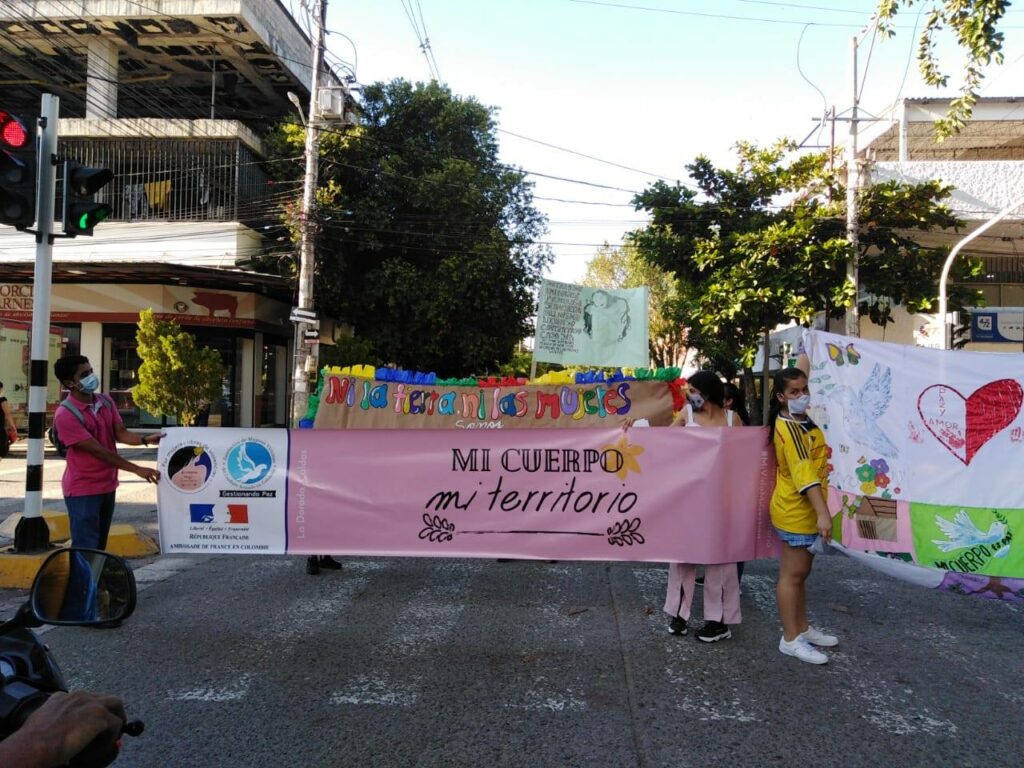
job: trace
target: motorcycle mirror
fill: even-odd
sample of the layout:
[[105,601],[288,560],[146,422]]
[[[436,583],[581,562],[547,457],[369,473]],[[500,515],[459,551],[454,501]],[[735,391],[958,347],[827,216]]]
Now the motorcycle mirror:
[[136,603],[136,585],[133,572],[125,560],[117,556],[100,550],[75,547],[57,550],[45,560],[35,578],[30,595],[31,612],[38,621],[48,624],[85,626],[123,620],[134,611]]

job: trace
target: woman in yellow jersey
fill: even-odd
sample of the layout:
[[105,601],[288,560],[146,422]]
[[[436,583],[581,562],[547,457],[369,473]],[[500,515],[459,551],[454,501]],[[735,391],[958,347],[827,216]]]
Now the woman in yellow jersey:
[[814,556],[808,549],[819,536],[827,542],[831,541],[832,521],[826,504],[827,484],[827,449],[823,432],[806,415],[809,400],[808,377],[798,368],[788,368],[776,373],[769,411],[769,435],[774,447],[778,466],[775,489],[770,504],[771,520],[782,542],[780,569],[776,587],[777,603],[784,632],[779,644],[779,651],[809,663],[825,664],[829,657],[816,648],[838,645],[838,639],[809,626],[806,608],[806,582],[811,570]]

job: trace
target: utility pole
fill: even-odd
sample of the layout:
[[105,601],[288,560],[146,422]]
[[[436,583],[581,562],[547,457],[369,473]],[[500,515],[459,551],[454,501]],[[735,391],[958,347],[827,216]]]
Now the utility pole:
[[14,548],[18,553],[45,550],[49,545],[49,530],[42,515],[44,446],[47,388],[49,373],[50,304],[52,273],[52,259],[59,115],[59,98],[51,94],[43,94],[38,129],[36,214],[37,218],[33,300],[29,386],[29,429],[26,466],[26,480],[23,516],[16,526]]
[[311,378],[315,378],[318,368],[319,346],[316,342],[307,344],[307,332],[313,338],[318,338],[319,326],[314,310],[315,239],[316,235],[315,216],[315,198],[318,176],[319,130],[318,108],[320,77],[324,55],[324,34],[327,0],[317,0],[314,16],[313,57],[308,118],[306,122],[305,153],[306,163],[301,214],[300,272],[298,288],[298,306],[292,317],[295,324],[293,377],[292,382],[292,426],[296,428],[307,413]]
[[846,281],[853,288],[854,297],[852,306],[847,308],[845,316],[845,332],[847,336],[860,337],[860,326],[858,302],[859,283],[858,270],[858,229],[859,225],[857,203],[860,181],[857,153],[858,123],[858,73],[857,56],[858,42],[855,35],[851,41],[852,99],[852,111],[849,124],[849,136],[846,155],[847,177],[846,197],[847,219],[847,238],[850,248],[850,254],[846,266]]

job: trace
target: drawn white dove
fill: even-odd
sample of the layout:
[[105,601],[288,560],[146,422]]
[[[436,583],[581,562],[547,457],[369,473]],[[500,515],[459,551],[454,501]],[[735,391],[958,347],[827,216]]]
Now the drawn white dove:
[[247,445],[243,445],[240,450],[236,452],[239,468],[242,474],[238,477],[238,481],[244,483],[257,480],[261,478],[268,468],[266,464],[256,464],[247,453]]
[[[983,544],[992,544],[1001,540],[1005,536],[1007,525],[1001,522],[993,522],[985,534],[979,529],[964,510],[960,510],[951,521],[937,515],[935,519],[936,524],[946,536],[946,540],[931,540],[942,552],[949,552],[959,549],[963,549]],[[999,549],[993,556],[1000,557],[1005,557],[1011,547],[1007,546]]]
[[878,420],[888,408],[892,398],[891,391],[892,368],[887,367],[883,370],[877,362],[873,367],[867,381],[858,393],[845,384],[836,388],[832,396],[839,404],[843,411],[843,419],[847,435],[854,441],[863,446],[871,449],[875,454],[888,458],[897,458],[898,450],[879,425]]

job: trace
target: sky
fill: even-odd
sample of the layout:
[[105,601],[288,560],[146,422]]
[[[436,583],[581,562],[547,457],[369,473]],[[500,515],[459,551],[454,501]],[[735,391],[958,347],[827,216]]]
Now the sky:
[[[535,203],[550,221],[545,238],[556,258],[546,277],[576,283],[601,243],[621,244],[625,234],[643,224],[644,217],[629,204],[634,194],[658,179],[687,181],[685,165],[702,153],[719,165],[734,165],[733,144],[742,139],[766,145],[784,136],[812,144],[829,143],[829,128],[818,129],[825,110],[834,104],[840,113],[852,105],[851,38],[864,38],[859,48],[861,108],[885,119],[897,98],[949,95],[923,85],[910,55],[916,47],[914,29],[920,5],[899,15],[895,38],[875,40],[864,33],[876,4],[870,0],[560,0],[328,0],[328,50],[354,67],[360,84],[399,78],[424,82],[433,76],[408,13],[426,33],[440,79],[455,93],[496,108],[502,160],[531,172],[573,179],[577,184],[533,175]],[[1024,73],[1024,10],[1012,10],[1004,20],[1006,64],[989,70],[984,96],[1012,96]],[[961,61],[955,47],[946,43],[938,49],[956,87]],[[607,161],[591,160],[537,143],[542,142]],[[836,135],[841,141],[849,125],[837,122]]]

